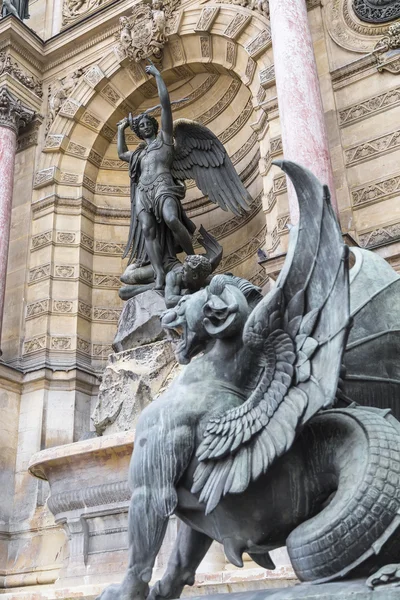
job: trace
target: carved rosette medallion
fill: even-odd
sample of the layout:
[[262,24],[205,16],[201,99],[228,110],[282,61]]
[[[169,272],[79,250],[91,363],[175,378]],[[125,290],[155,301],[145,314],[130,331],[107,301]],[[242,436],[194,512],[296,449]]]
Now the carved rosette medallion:
[[400,0],[353,0],[353,8],[356,15],[363,21],[373,23],[383,23],[395,20],[400,17]]
[[34,116],[34,111],[22,105],[21,101],[13,96],[5,87],[0,89],[0,127],[8,127],[12,129],[17,133],[20,128],[25,126],[31,122]]
[[120,18],[120,27],[117,35],[119,40],[118,50],[120,55],[128,56],[130,60],[138,62],[144,59],[149,58],[157,62],[161,61],[163,57],[163,49],[168,40],[168,35],[174,14],[180,4],[180,0],[153,0],[152,5],[142,2],[135,5],[132,11],[132,15],[129,17],[124,16]]

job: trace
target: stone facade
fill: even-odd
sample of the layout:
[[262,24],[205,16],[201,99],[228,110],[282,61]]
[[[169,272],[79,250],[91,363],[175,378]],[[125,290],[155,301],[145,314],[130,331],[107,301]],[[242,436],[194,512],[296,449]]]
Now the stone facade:
[[[4,416],[0,424],[0,587],[7,588],[53,583],[59,576],[68,548],[66,534],[47,508],[48,484],[32,477],[26,469],[33,453],[76,442],[95,428],[90,418],[96,405],[101,375],[106,365],[123,305],[118,296],[119,278],[127,263],[121,260],[129,226],[129,180],[126,165],[117,159],[116,123],[130,112],[137,113],[158,103],[154,82],[146,76],[142,63],[129,60],[120,44],[120,18],[132,15],[133,0],[38,0],[30,3],[31,19],[23,23],[10,16],[0,20],[0,89],[19,101],[29,119],[22,120],[15,146],[15,168],[0,363],[0,402]],[[287,245],[287,225],[290,221],[286,179],[272,161],[284,155],[267,3],[227,0],[204,3],[188,0],[175,6],[168,20],[168,39],[163,49],[163,71],[173,99],[186,99],[176,107],[175,116],[196,119],[211,128],[225,144],[235,166],[254,199],[249,213],[241,219],[214,207],[190,181],[184,203],[188,214],[198,226],[202,224],[223,244],[224,256],[220,269],[229,270],[262,286],[277,277]],[[398,48],[383,57],[374,51],[391,24],[360,21],[349,0],[307,0],[308,16],[313,41],[341,224],[351,243],[374,249],[399,270],[400,266],[400,173],[399,168],[400,56]],[[261,267],[257,261],[257,250],[262,247],[269,256]],[[132,133],[127,138],[131,149],[139,142]]]

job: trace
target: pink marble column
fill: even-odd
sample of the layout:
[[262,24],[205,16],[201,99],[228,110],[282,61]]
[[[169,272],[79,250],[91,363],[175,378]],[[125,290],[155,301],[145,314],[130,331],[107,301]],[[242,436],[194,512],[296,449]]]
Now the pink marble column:
[[17,133],[20,126],[28,123],[33,118],[34,112],[24,108],[21,104],[5,87],[0,90],[0,344],[1,338],[5,293],[10,230],[13,190],[15,157],[17,144]]
[[[337,207],[325,120],[317,71],[305,0],[269,0],[273,51],[278,102],[282,136],[284,158],[297,162],[312,171],[324,183],[329,185],[333,205],[337,213]],[[292,184],[288,180],[288,191],[291,222],[296,223],[299,217],[297,198]]]

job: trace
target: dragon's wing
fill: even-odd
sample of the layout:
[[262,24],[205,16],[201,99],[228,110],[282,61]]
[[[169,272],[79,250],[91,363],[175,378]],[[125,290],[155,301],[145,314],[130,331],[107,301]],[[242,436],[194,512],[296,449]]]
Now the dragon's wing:
[[258,304],[249,317],[244,330],[245,351],[250,352],[249,363],[253,368],[244,386],[253,390],[244,404],[208,421],[203,439],[196,453],[199,463],[194,475],[193,494],[201,491],[200,500],[207,504],[207,512],[213,510],[224,494],[243,492],[251,482],[267,471],[274,460],[290,448],[300,427],[321,409],[330,407],[334,400],[342,357],[349,327],[348,249],[343,243],[340,229],[330,203],[328,190],[310,172],[294,163],[283,161],[278,163],[291,178],[297,192],[300,208],[300,224],[291,229],[288,254],[276,287]]
[[194,179],[200,189],[213,203],[217,204],[226,212],[229,208],[236,216],[249,209],[252,199],[242,183],[223,145],[213,133],[206,127],[196,122],[185,119],[180,119],[174,122],[174,129],[175,149],[173,165],[171,170],[174,177],[179,180]]

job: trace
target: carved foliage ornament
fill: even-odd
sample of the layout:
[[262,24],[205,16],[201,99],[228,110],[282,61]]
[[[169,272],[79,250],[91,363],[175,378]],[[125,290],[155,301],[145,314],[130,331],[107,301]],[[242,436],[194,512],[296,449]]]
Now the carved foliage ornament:
[[400,0],[353,0],[353,8],[358,18],[359,18],[363,21],[373,23],[385,23],[396,19],[400,17]]
[[32,121],[34,115],[34,111],[24,107],[19,99],[16,98],[4,87],[0,89],[0,126],[6,126],[12,128],[17,132],[19,128],[25,126]]
[[161,61],[163,56],[163,49],[168,39],[169,25],[174,12],[180,4],[180,0],[153,0],[152,5],[141,2],[133,8],[131,17],[124,16],[120,18],[120,26],[118,36],[121,48],[131,60],[138,62],[146,58],[151,58],[156,61]]

